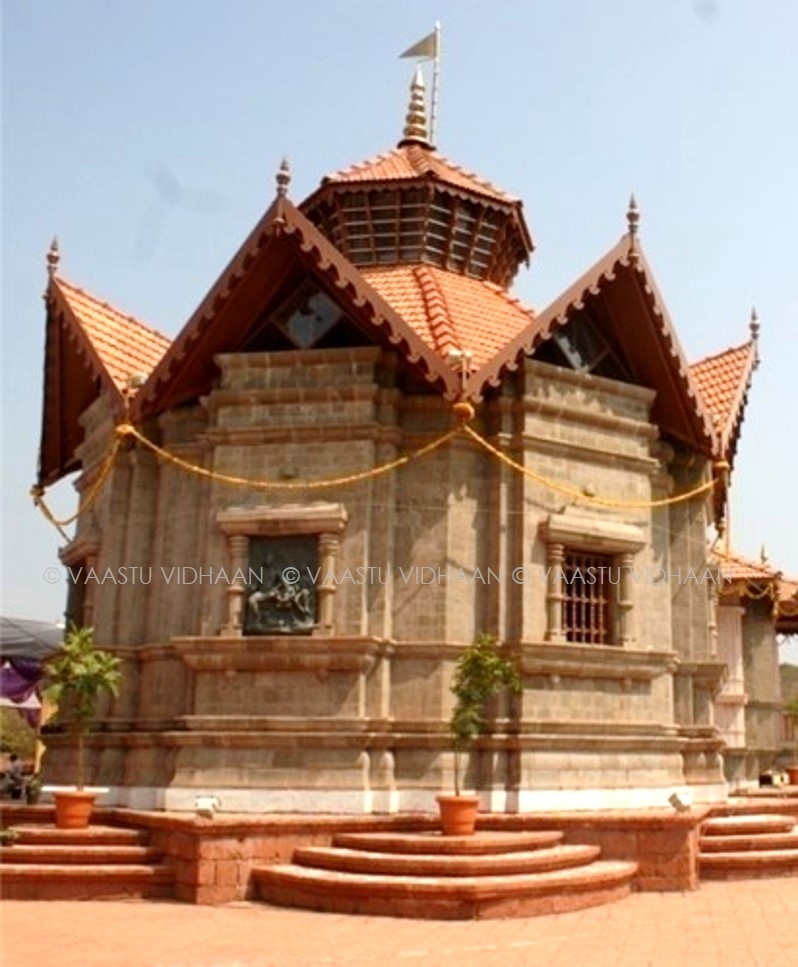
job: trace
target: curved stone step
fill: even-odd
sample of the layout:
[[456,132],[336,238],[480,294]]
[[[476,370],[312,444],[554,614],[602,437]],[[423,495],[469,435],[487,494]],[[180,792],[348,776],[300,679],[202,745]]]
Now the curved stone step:
[[0,896],[5,899],[66,900],[95,899],[117,899],[131,897],[172,897],[174,888],[174,872],[171,866],[130,864],[113,866],[107,865],[44,864],[32,865],[11,863],[3,865],[0,881]]
[[718,817],[707,820],[703,825],[701,833],[702,837],[737,835],[750,835],[780,833],[787,833],[793,830],[796,824],[795,818],[789,815],[769,814],[753,814]]
[[469,855],[523,852],[555,846],[562,842],[564,835],[561,831],[517,832],[497,832],[481,831],[469,836],[443,836],[440,832],[420,833],[345,833],[334,835],[333,846],[354,850],[362,850],[385,853],[453,855]]
[[798,849],[770,850],[757,851],[753,850],[725,853],[701,853],[698,859],[701,879],[733,879],[764,878],[780,876],[793,876],[798,874]]
[[112,846],[125,846],[146,845],[148,838],[146,831],[108,826],[92,825],[84,829],[59,829],[51,825],[22,825],[12,826],[18,833],[17,845]]
[[466,919],[540,915],[577,909],[613,901],[629,895],[638,864],[618,861],[606,861],[564,870],[516,875],[473,877],[446,877],[380,876],[332,871],[289,865],[253,869],[253,877],[259,897],[272,904],[333,912],[428,919]]
[[497,854],[462,854],[448,855],[383,853],[332,847],[304,847],[296,849],[293,856],[293,864],[328,870],[386,876],[484,876],[535,873],[586,865],[599,857],[599,846],[575,845],[554,847],[526,852],[513,852]]
[[716,835],[703,837],[700,844],[701,853],[727,852],[728,853],[754,851],[783,850],[798,849],[798,832],[789,832],[746,835]]
[[89,865],[108,864],[155,864],[161,859],[162,853],[152,847],[136,845],[58,845],[42,844],[29,845],[18,841],[15,845],[0,848],[0,864],[70,864],[85,864]]

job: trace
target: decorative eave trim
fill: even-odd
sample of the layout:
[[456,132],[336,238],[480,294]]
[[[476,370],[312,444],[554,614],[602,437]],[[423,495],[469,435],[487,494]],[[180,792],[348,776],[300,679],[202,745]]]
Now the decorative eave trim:
[[487,363],[469,377],[465,392],[472,400],[479,401],[487,388],[499,386],[505,372],[517,370],[524,356],[529,354],[566,322],[573,311],[583,308],[588,295],[599,296],[606,285],[614,283],[621,273],[631,274],[652,322],[662,338],[669,365],[683,393],[686,413],[696,439],[701,441],[703,449],[710,453],[717,451],[717,438],[710,417],[688,364],[663,301],[638,241],[627,234],[596,263],[548,306],[537,315],[531,324],[512,340]]
[[100,380],[112,399],[112,406],[116,412],[121,413],[124,408],[124,395],[110,373],[95,346],[72,307],[68,296],[61,288],[58,277],[50,277],[45,297],[48,309],[55,309],[56,315],[53,321],[57,325],[61,322],[66,323],[68,335],[77,343],[78,353],[85,359],[94,376]]
[[427,381],[438,386],[446,398],[454,398],[458,391],[456,375],[422,340],[415,332],[367,282],[356,269],[286,197],[278,197],[260,220],[160,361],[135,399],[132,416],[136,419],[158,412],[161,392],[169,383],[186,354],[213,322],[222,307],[245,277],[263,248],[277,235],[293,239],[299,254],[325,275],[331,288],[340,291],[348,303],[378,329],[384,329],[390,345],[399,348],[410,363],[421,368]]
[[[732,352],[739,348],[747,350],[747,357],[741,371],[736,393],[727,413],[724,425],[716,428],[718,448],[716,458],[727,460],[732,465],[735,456],[750,391],[753,381],[753,375],[759,363],[758,346],[754,338],[739,347],[732,347],[726,352]],[[702,360],[692,366],[692,370],[706,360]]]

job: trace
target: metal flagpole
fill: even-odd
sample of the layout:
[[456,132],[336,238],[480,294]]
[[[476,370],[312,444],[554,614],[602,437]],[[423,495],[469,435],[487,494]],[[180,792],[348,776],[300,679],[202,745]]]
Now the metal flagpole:
[[441,26],[439,21],[436,21],[434,34],[435,38],[435,53],[433,61],[433,72],[431,98],[430,127],[430,142],[433,147],[435,146],[435,137],[438,107],[440,64],[441,42]]

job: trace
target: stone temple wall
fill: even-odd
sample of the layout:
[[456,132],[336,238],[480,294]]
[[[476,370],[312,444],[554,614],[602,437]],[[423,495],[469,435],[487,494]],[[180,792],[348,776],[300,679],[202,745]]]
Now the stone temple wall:
[[[712,719],[702,718],[712,668],[706,586],[676,587],[666,574],[675,562],[701,564],[696,542],[706,511],[582,506],[575,492],[646,503],[699,480],[706,467],[661,442],[648,414],[654,397],[648,390],[530,362],[478,407],[474,427],[538,477],[519,474],[461,436],[444,448],[387,474],[316,491],[299,485],[304,479],[346,477],[416,450],[455,426],[450,404],[408,382],[394,356],[372,348],[220,355],[218,384],[204,400],[164,414],[144,430],[174,455],[221,475],[278,481],[286,490],[245,489],[193,475],[138,448],[127,449],[64,557],[107,574],[138,567],[148,581],[108,581],[83,587],[83,608],[96,628],[96,639],[125,658],[125,686],[92,735],[94,777],[118,805],[191,809],[196,793],[214,791],[225,809],[376,812],[433,808],[435,794],[451,784],[452,760],[445,734],[451,671],[461,648],[482,631],[496,632],[517,657],[523,673],[523,695],[496,706],[494,728],[470,757],[467,780],[494,810],[661,805],[688,781],[703,799],[718,795]],[[574,642],[563,620],[564,581],[552,576],[571,555],[598,555],[616,568],[603,645]],[[73,750],[66,736],[52,736],[47,759],[48,781],[68,781]],[[100,454],[111,425],[97,406],[86,414],[86,454]],[[265,577],[261,584],[241,577],[257,557]],[[296,558],[300,579],[294,587],[280,578]]]

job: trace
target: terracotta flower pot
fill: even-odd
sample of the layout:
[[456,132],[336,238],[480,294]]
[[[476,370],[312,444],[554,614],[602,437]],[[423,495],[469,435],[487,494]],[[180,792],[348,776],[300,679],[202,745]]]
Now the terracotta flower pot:
[[56,827],[60,829],[80,829],[88,827],[97,793],[84,790],[71,790],[54,793]]
[[798,786],[798,764],[794,764],[786,767],[787,776],[789,785],[794,786]]
[[449,836],[460,836],[473,835],[475,827],[479,803],[479,797],[475,795],[450,795],[437,795],[439,807],[441,826],[443,834]]

